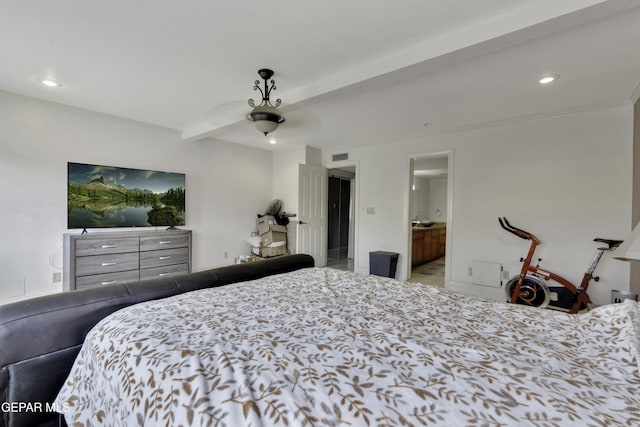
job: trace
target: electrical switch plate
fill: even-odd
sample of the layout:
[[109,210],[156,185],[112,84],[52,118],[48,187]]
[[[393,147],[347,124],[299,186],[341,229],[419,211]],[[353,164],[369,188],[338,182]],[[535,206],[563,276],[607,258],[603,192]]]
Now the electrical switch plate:
[[366,214],[371,215],[375,214],[375,207],[367,207],[366,210]]

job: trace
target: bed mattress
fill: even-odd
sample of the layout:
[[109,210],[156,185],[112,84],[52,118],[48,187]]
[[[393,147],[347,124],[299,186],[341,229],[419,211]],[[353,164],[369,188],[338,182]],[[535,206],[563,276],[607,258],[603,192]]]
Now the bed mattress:
[[640,377],[638,367],[640,318],[636,302],[603,306],[581,315],[494,302],[414,283],[323,268],[310,268],[248,282],[192,292],[128,307],[104,319],[91,331],[55,404],[63,408],[68,425],[152,426],[296,426],[499,425],[537,426],[640,425]]

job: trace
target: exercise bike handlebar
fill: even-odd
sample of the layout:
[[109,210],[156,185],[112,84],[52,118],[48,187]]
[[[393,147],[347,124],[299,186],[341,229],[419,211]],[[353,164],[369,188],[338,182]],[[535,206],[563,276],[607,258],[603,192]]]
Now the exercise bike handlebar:
[[528,240],[533,240],[540,242],[534,235],[526,231],[511,225],[508,221],[506,217],[499,217],[498,219],[500,224],[502,228],[511,233],[523,239]]

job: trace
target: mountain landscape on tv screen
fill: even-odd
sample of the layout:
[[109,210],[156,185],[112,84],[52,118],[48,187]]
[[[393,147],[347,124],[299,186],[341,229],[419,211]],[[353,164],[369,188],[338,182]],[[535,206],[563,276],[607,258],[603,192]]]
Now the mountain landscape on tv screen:
[[185,174],[72,163],[68,163],[68,228],[140,227],[145,226],[177,226],[185,224]]

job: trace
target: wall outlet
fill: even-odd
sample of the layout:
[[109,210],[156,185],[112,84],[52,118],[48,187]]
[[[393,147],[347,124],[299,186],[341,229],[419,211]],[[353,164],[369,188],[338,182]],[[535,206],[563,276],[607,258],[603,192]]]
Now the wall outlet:
[[468,267],[468,276],[472,276],[473,274],[473,269],[472,267]]
[[53,279],[52,277],[53,283],[57,283],[61,282],[62,278],[61,272],[54,272],[53,275]]
[[228,257],[228,252],[225,251],[224,254],[224,259],[227,259]]

